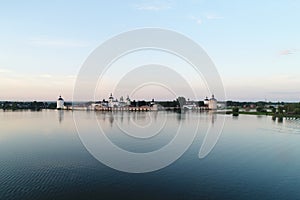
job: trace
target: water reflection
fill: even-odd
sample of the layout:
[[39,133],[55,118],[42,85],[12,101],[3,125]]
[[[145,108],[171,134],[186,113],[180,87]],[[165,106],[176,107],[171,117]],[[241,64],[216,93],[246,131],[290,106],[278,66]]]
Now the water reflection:
[[286,119],[282,122],[278,122],[278,125],[280,125],[280,131],[285,133],[294,134],[300,134],[300,120]]
[[[213,149],[217,143],[221,134],[223,130],[224,125],[225,115],[217,115],[217,113],[215,112],[208,112],[207,117],[208,120],[210,120],[210,125],[207,131],[204,139],[201,146],[198,156],[200,159],[205,158]],[[220,118],[218,121],[217,118]]]
[[[99,124],[105,124],[105,121],[108,120],[111,128],[112,127],[113,127],[115,122],[118,125],[123,125],[125,121],[127,125],[131,125],[136,126],[145,127],[149,126],[154,123],[161,123],[161,119],[162,115],[165,120],[167,116],[165,112],[156,112],[158,111],[150,112],[130,112],[122,111],[118,112],[103,111],[99,112],[95,112],[94,116],[95,115],[99,123],[100,121],[104,122]],[[158,120],[159,117],[159,122]]]
[[217,114],[214,112],[210,112],[211,124],[213,125],[217,119]]
[[283,121],[283,117],[278,117],[278,121],[277,119],[278,123],[282,123]]
[[58,110],[58,117],[59,123],[63,123],[62,122],[64,118],[64,111],[62,110]]
[[[270,116],[261,117],[242,115],[235,119],[228,115],[222,136],[213,150],[205,159],[198,159],[197,154],[204,138],[202,134],[193,144],[184,154],[181,158],[168,167],[156,172],[145,174],[128,174],[115,171],[95,160],[84,147],[75,130],[72,112],[66,111],[18,112],[0,112],[0,199],[75,199],[85,199],[92,194],[96,197],[106,199],[118,199],[130,197],[156,199],[163,197],[170,199],[182,198],[193,199],[300,199],[299,189],[300,185],[299,171],[300,163],[299,155],[300,149],[300,120],[285,120],[281,123],[274,122]],[[128,128],[132,126],[131,119],[138,120],[140,113],[107,113],[103,112],[99,113],[76,111],[83,122],[83,128],[90,132],[93,126],[91,119],[95,114],[99,122],[109,134],[113,141],[122,148],[135,152],[146,152],[157,149],[167,144],[173,137],[178,125],[178,120],[182,121],[182,129],[188,133],[200,118],[200,131],[205,131],[209,124],[213,123],[212,129],[217,128],[223,116],[207,113],[192,112],[182,113],[169,113],[154,112],[148,113],[152,118],[157,120],[156,125],[167,117],[168,120],[163,135],[159,135],[148,140],[136,140],[125,135],[121,135],[117,125]],[[148,120],[144,116],[143,120]]]
[[111,128],[113,126],[114,118],[113,114],[111,113],[113,112],[109,112],[109,121]]
[[178,123],[181,123],[179,122],[183,119],[182,118],[183,113],[181,112],[175,112],[176,114],[176,118]]
[[272,116],[272,120],[275,122],[277,118],[277,122],[279,123],[283,123],[284,116],[283,118],[283,116],[275,117],[277,116]]

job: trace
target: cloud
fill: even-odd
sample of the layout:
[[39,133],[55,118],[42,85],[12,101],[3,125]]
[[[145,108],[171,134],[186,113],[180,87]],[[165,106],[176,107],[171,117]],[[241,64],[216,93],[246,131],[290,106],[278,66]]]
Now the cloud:
[[35,46],[39,46],[56,47],[61,47],[65,48],[74,47],[85,47],[89,45],[86,42],[73,40],[69,39],[61,39],[45,37],[33,37],[35,38],[30,38],[29,41],[30,44]]
[[67,75],[66,78],[72,79],[76,79],[77,77],[77,75]]
[[272,91],[268,93],[272,94],[287,95],[289,95],[300,94],[300,91]]
[[215,14],[206,14],[205,18],[206,16],[206,19],[210,20],[214,20],[223,19],[224,17],[219,16]]
[[196,23],[200,25],[201,23],[202,25],[202,20],[200,19],[198,19],[197,18]]
[[49,74],[42,74],[40,75],[39,76],[39,77],[44,78],[51,78],[53,76]]
[[281,51],[280,50],[279,55],[285,56],[283,55],[288,55],[293,54],[299,51],[298,49],[285,49]]
[[188,18],[193,21],[197,23],[199,25],[200,25],[204,22],[208,20],[215,20],[222,19],[224,18],[220,16],[215,14],[205,14],[203,15],[201,16],[203,17],[197,17],[192,15],[191,14]]
[[201,20],[203,19],[193,16],[189,16],[189,19],[196,22],[198,25],[201,25],[203,21]]
[[163,2],[154,2],[150,3],[136,4],[133,7],[138,10],[155,11],[167,10],[172,8],[170,4],[171,3]]
[[2,70],[0,67],[0,73],[12,73],[12,71],[7,69],[2,68]]

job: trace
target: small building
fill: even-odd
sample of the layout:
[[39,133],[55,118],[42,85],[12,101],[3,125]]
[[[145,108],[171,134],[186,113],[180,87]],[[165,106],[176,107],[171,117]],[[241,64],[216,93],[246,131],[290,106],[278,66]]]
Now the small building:
[[209,110],[216,110],[217,108],[217,101],[214,96],[214,95],[211,96],[213,97],[209,99],[209,103],[208,106]]
[[183,107],[183,109],[192,110],[197,108],[197,105],[196,104],[191,102],[187,102],[187,104],[183,105],[182,109]]
[[64,109],[64,100],[60,95],[59,98],[57,100],[57,109],[59,110]]
[[204,106],[207,106],[207,108],[209,104],[209,100],[207,96],[204,100]]
[[158,111],[159,109],[158,104],[152,104],[151,106],[151,110],[154,111]]

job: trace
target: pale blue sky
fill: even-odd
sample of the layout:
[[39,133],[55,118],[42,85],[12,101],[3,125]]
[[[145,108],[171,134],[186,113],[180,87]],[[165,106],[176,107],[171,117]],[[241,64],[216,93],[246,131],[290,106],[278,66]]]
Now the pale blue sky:
[[119,33],[133,29],[145,27],[157,27],[170,29],[182,33],[191,38],[202,46],[215,63],[223,80],[228,99],[245,100],[300,101],[300,11],[300,0],[267,0],[263,1],[253,0],[244,1],[230,0],[214,0],[166,1],[162,0],[154,1],[44,1],[0,1],[0,100],[53,100],[61,93],[66,99],[71,99],[75,77],[84,61],[92,51],[104,41]]

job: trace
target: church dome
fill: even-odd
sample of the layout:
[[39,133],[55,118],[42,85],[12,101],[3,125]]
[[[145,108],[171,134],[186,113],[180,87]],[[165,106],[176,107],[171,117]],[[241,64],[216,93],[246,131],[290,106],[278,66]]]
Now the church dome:
[[63,102],[63,99],[60,95],[58,99],[58,100],[62,100]]
[[215,96],[213,94],[212,97],[210,100],[212,100],[216,101]]
[[111,92],[109,99],[114,99],[112,95],[112,94]]

